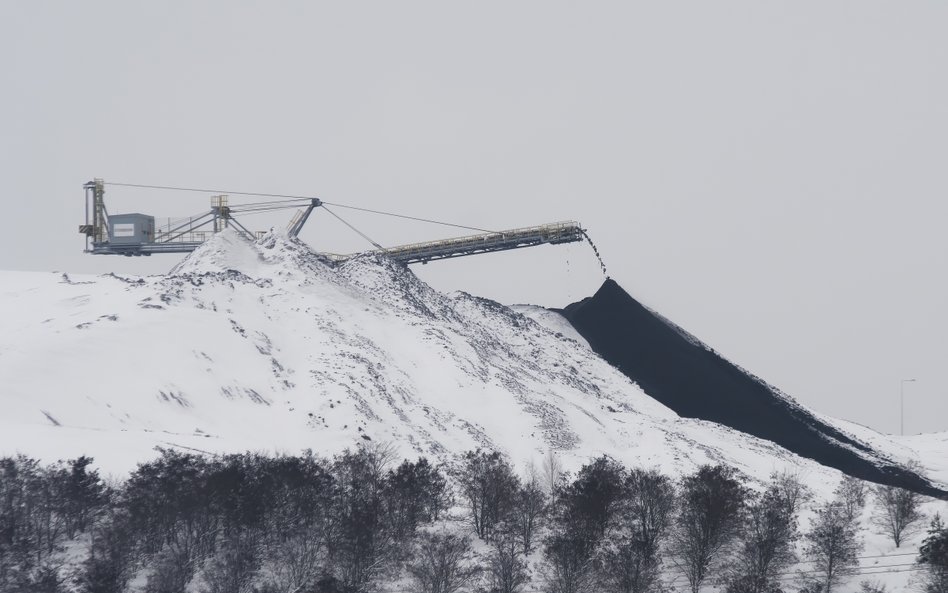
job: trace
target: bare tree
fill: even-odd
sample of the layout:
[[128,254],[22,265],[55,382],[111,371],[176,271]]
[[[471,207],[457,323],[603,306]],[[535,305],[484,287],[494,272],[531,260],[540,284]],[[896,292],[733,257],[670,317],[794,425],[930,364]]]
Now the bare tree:
[[805,484],[804,476],[801,472],[785,471],[771,474],[770,488],[785,507],[784,516],[793,517],[798,515],[802,507],[813,499],[813,493],[811,488]]
[[866,503],[868,489],[865,481],[849,476],[844,476],[840,483],[835,490],[836,501],[842,506],[851,520],[855,520],[861,513]]
[[[123,514],[117,511],[114,505],[108,505],[102,512],[96,513],[90,526],[90,539],[89,554],[76,575],[76,583],[80,593],[120,593],[125,591],[126,585],[133,573],[132,560],[134,552],[134,535],[130,530]],[[113,493],[109,492],[109,502],[114,502]]]
[[924,516],[921,510],[922,496],[912,491],[892,486],[878,485],[873,489],[876,506],[872,521],[884,534],[889,536],[898,549],[905,538],[915,533],[920,526]]
[[406,568],[416,584],[418,593],[453,593],[471,584],[479,573],[481,568],[473,564],[471,557],[471,543],[468,538],[449,533],[425,533],[420,534],[412,559]]
[[579,536],[573,533],[556,529],[553,535],[549,537],[544,548],[546,582],[549,593],[586,593],[595,590],[596,573],[593,552],[596,545],[587,538]]
[[203,570],[200,575],[203,582],[202,593],[251,593],[251,587],[259,565],[259,555],[252,538],[235,536],[221,543],[215,555],[206,562]]
[[397,448],[392,442],[378,441],[360,444],[357,449],[358,453],[363,456],[370,468],[370,475],[379,480],[384,476],[389,467],[393,465],[398,457],[397,452]]
[[334,498],[332,502],[335,523],[332,536],[328,544],[330,573],[348,588],[363,590],[372,585],[391,564],[400,550],[395,544],[392,532],[388,527],[384,505],[386,480],[385,473],[391,460],[388,448],[362,447],[355,451],[346,451],[334,459],[332,470],[335,481]]
[[693,593],[697,593],[708,576],[712,565],[728,547],[733,544],[740,530],[747,490],[740,481],[735,470],[722,466],[702,466],[692,475],[683,480],[680,496],[679,512],[675,520],[675,528],[672,533],[670,549],[675,562],[685,575]]
[[423,457],[414,462],[404,461],[393,470],[389,471],[386,477],[385,510],[387,521],[396,539],[401,540],[410,539],[420,524],[437,520],[441,512],[449,503],[447,483],[441,472]]
[[551,500],[556,498],[557,491],[563,483],[563,473],[561,463],[551,448],[547,453],[543,460],[542,467],[542,475],[544,485]]
[[327,558],[324,534],[314,529],[300,529],[271,545],[265,567],[273,587],[281,592],[301,591],[315,582],[324,570]]
[[779,575],[795,561],[794,546],[798,536],[796,515],[788,514],[794,506],[786,504],[780,481],[775,480],[766,491],[749,503],[739,545],[734,556],[728,590],[746,593],[764,593],[777,588]]
[[631,531],[634,538],[640,541],[650,553],[657,553],[661,541],[665,536],[672,522],[675,508],[675,488],[670,479],[656,470],[633,469],[626,478],[624,504],[620,512]]
[[500,453],[477,450],[465,453],[456,472],[461,494],[468,506],[470,513],[470,521],[476,535],[486,541],[490,540],[496,527],[509,518],[513,510],[515,498],[519,487],[519,480],[513,472],[508,462]]
[[521,552],[521,543],[511,536],[503,536],[495,539],[493,543],[492,550],[488,557],[486,570],[487,574],[487,590],[491,593],[519,593],[530,579],[526,563]]
[[544,546],[544,557],[546,561],[546,580],[551,593],[582,593],[594,589],[596,578],[596,553],[607,532],[611,528],[619,513],[624,490],[625,471],[622,466],[607,456],[602,456],[586,464],[571,483],[557,489],[557,498],[553,507],[551,533]]
[[534,474],[529,476],[515,494],[512,522],[524,554],[529,554],[532,550],[536,532],[539,527],[541,520],[547,509],[548,499],[536,475]]
[[620,513],[625,496],[625,482],[627,474],[623,466],[608,456],[602,456],[592,460],[581,468],[573,481],[562,489],[557,500],[559,520],[570,531],[596,544],[603,538]]
[[193,577],[194,565],[182,550],[171,547],[167,547],[157,554],[152,562],[152,571],[148,576],[144,589],[144,593],[172,593],[184,590]]
[[602,590],[612,593],[649,593],[655,591],[659,582],[660,572],[660,564],[657,552],[651,545],[640,539],[630,538],[610,538],[603,547],[599,562],[599,579]]
[[822,593],[832,593],[836,586],[846,577],[853,574],[862,545],[857,536],[855,523],[848,517],[844,509],[837,505],[831,504],[817,510],[817,514],[810,531],[805,534],[806,545],[805,550],[807,559],[811,561],[815,576],[807,577],[813,584],[819,586]]
[[619,509],[611,523],[606,538],[598,555],[599,583],[602,590],[619,593],[643,593],[654,590],[657,584],[661,565],[659,547],[671,523],[675,506],[675,491],[671,480],[656,470],[633,469],[625,476]]

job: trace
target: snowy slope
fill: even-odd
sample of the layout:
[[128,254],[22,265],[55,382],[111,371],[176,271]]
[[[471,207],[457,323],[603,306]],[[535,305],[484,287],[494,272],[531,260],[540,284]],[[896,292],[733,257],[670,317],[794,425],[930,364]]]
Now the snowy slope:
[[588,342],[568,321],[564,316],[557,312],[546,308],[534,305],[520,304],[510,305],[511,309],[528,317],[547,329],[566,338],[573,340],[582,347],[589,348]]
[[944,432],[906,436],[884,434],[859,424],[826,416],[820,416],[821,420],[865,443],[901,464],[917,463],[928,478],[948,489],[948,433]]
[[[154,454],[155,446],[214,452],[257,450],[296,452],[307,448],[328,455],[369,439],[397,444],[404,456],[422,454],[441,459],[478,446],[505,449],[519,466],[555,449],[569,470],[605,452],[629,465],[657,467],[676,476],[707,462],[728,462],[758,481],[788,467],[804,476],[821,501],[829,498],[841,474],[767,442],[710,422],[682,418],[641,391],[626,376],[602,360],[559,314],[532,306],[507,307],[463,293],[444,295],[428,287],[405,268],[381,258],[360,259],[335,269],[302,244],[275,235],[253,245],[226,231],[215,237],[166,276],[124,278],[116,276],[83,277],[44,273],[0,272],[0,455],[21,452],[47,460],[90,454],[106,472],[123,475]],[[921,457],[934,478],[944,482],[948,473],[948,440],[944,435],[891,439],[855,425],[824,419],[898,461]],[[865,565],[895,565],[917,547],[918,537],[900,551],[868,531]],[[875,577],[898,589],[906,584],[906,572]],[[928,512],[945,511],[943,502],[931,502]]]
[[[89,454],[110,472],[125,473],[158,446],[214,451],[297,451],[307,448],[328,454],[368,439],[394,442],[406,455],[423,454],[439,458],[480,446],[504,449],[519,463],[538,458],[551,448],[561,452],[566,463],[575,467],[594,455],[608,453],[631,464],[655,466],[676,474],[708,461],[728,461],[758,478],[801,460],[771,444],[710,423],[680,419],[574,339],[509,308],[466,294],[441,295],[423,283],[407,269],[381,258],[354,260],[335,270],[304,245],[275,235],[253,245],[228,232],[219,234],[166,276],[140,278],[86,277],[33,273],[0,272],[0,406],[0,453],[22,452],[48,459]],[[808,462],[807,467],[824,482],[836,482],[837,473]]]

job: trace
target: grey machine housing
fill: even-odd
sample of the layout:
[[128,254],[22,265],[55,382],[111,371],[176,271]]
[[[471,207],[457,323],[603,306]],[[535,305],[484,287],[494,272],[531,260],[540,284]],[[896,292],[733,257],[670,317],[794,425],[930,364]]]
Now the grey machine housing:
[[155,234],[155,217],[139,213],[114,214],[108,217],[109,243],[113,245],[140,245],[153,242]]

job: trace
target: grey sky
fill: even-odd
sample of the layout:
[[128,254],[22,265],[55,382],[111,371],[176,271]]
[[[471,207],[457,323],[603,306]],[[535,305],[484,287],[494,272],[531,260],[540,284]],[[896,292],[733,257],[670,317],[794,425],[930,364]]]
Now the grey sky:
[[[97,176],[107,180],[319,195],[325,199],[497,229],[575,218],[588,228],[620,285],[736,361],[820,412],[897,432],[899,379],[916,377],[906,390],[908,432],[948,430],[948,281],[945,277],[948,209],[948,4],[941,2],[830,2],[472,3],[26,2],[0,4],[0,161],[6,210],[0,269],[159,273],[173,266],[176,256],[130,259],[87,256],[76,229],[83,216],[81,183]],[[594,292],[602,278],[589,248],[572,244],[416,266],[416,273],[441,290],[460,289],[504,301],[560,306]],[[208,197],[113,189],[106,194],[112,212],[137,211],[175,217],[205,211]],[[451,236],[454,230],[348,213],[348,219],[384,245]],[[365,248],[362,240],[321,212],[311,220],[302,237],[317,248],[343,252]],[[252,224],[256,229],[285,223],[290,214]]]

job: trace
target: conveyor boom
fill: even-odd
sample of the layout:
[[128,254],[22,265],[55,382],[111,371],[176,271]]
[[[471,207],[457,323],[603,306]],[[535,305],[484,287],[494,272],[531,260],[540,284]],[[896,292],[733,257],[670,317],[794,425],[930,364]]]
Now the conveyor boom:
[[583,241],[586,235],[579,223],[568,221],[483,234],[399,246],[371,252],[385,255],[405,264],[420,263],[463,256],[529,247],[545,244],[556,244]]

